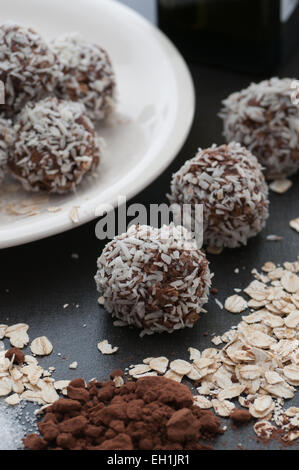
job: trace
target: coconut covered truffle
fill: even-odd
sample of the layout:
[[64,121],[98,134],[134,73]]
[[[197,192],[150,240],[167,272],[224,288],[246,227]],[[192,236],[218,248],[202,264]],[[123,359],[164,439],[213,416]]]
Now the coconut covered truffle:
[[214,144],[211,148],[199,149],[195,157],[184,164],[178,172],[174,174],[172,179],[170,201],[182,207],[186,204],[191,204],[191,218],[186,221],[186,225],[189,230],[195,231],[195,224],[194,217],[196,204],[203,204],[203,219],[204,243],[210,247],[219,249],[226,247],[234,248],[246,244],[248,239],[258,234],[262,229],[268,216],[268,189],[260,165],[255,157],[247,150],[238,143],[232,143],[218,147]]
[[296,92],[292,86],[295,81],[287,78],[283,79],[273,78],[257,84],[253,83],[247,88],[239,92],[231,94],[223,103],[224,106],[220,114],[224,123],[224,132],[227,142],[234,141],[240,142],[254,154],[265,169],[265,174],[268,179],[282,178],[294,174],[299,168],[299,120],[298,87]]
[[43,190],[53,193],[64,193],[75,189],[85,175],[95,169],[99,162],[100,156],[99,142],[96,137],[93,125],[85,112],[84,105],[68,101],[59,100],[55,97],[49,97],[36,103],[29,103],[18,116],[15,127],[16,137],[12,147],[8,165],[11,172],[22,184],[26,190],[34,191]]
[[95,278],[98,290],[105,300],[104,306],[108,312],[118,319],[117,325],[133,325],[142,329],[141,335],[165,331],[170,332],[187,327],[192,327],[198,319],[203,305],[207,302],[211,278],[207,260],[185,228],[171,224],[158,229],[147,226],[131,226],[127,232],[115,237],[111,242],[107,244],[97,262],[98,270]]
[[37,100],[52,92],[57,80],[61,73],[59,70],[58,62],[55,54],[35,31],[31,29],[11,23],[0,26],[0,80],[4,83],[5,89],[5,104],[0,107],[1,114],[10,117],[19,112],[28,101]]
[[11,122],[12,121],[0,118],[0,183],[1,183],[5,175],[7,168],[7,164],[9,149],[13,142],[14,138],[14,133]]
[[56,88],[56,93],[59,98],[83,102],[86,107],[89,117],[93,120],[101,120],[107,118],[114,108],[115,102],[115,79],[110,60],[105,50],[97,45],[84,41],[78,34],[68,34],[57,38],[53,43],[53,48],[59,59],[63,75]]

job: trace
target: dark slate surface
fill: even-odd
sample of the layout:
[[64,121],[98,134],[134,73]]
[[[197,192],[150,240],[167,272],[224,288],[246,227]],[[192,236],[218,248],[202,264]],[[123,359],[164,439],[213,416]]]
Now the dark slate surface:
[[[156,335],[140,339],[138,330],[113,327],[111,319],[97,303],[97,294],[93,277],[96,270],[96,259],[105,245],[94,236],[95,221],[80,227],[54,237],[23,246],[0,251],[0,323],[27,322],[30,326],[29,334],[31,339],[41,335],[47,335],[54,345],[54,351],[50,357],[39,360],[43,367],[56,366],[55,379],[70,379],[81,376],[88,380],[94,377],[105,379],[113,369],[140,362],[145,356],[165,355],[171,358],[188,358],[187,348],[191,346],[201,349],[213,346],[210,342],[212,333],[220,334],[239,321],[240,317],[219,309],[212,294],[207,307],[208,312],[195,327],[171,334]],[[250,272],[255,267],[259,268],[264,262],[271,260],[278,263],[295,260],[299,252],[299,234],[289,228],[288,222],[299,215],[299,174],[293,178],[294,186],[284,195],[271,194],[271,215],[265,230],[246,247],[232,251],[228,250],[219,256],[209,256],[212,270],[215,274],[213,285],[219,289],[217,297],[222,302],[237,287],[244,288],[252,278]],[[145,204],[166,202],[165,194],[168,190],[172,172],[177,170],[186,159],[193,156],[198,146],[205,147],[215,142],[219,144],[223,142],[220,119],[216,117],[222,99],[230,93],[247,85],[255,78],[200,66],[192,66],[191,69],[195,83],[197,104],[195,120],[189,136],[183,148],[171,166],[149,187],[131,201]],[[214,445],[219,449],[236,449],[239,443],[246,449],[263,448],[257,442],[251,425],[234,432],[227,419],[222,421],[230,428]],[[299,50],[286,67],[276,72],[280,76],[299,76]],[[116,355],[103,356],[96,350],[97,341],[108,338],[112,345],[120,346]],[[276,234],[283,237],[283,241],[271,242],[266,240],[267,234]],[[78,370],[69,370],[68,365],[74,361],[78,362]],[[297,397],[287,404],[299,406]],[[279,448],[278,444],[272,442],[266,448]],[[72,259],[71,253],[78,253],[79,259]],[[237,266],[240,270],[240,275],[233,272]],[[65,302],[70,304],[68,308],[62,309]],[[34,405],[28,405],[27,409],[32,410]]]

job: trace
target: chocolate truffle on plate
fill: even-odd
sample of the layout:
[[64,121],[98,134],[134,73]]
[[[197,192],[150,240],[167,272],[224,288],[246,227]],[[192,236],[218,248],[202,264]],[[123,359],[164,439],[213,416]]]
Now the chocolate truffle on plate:
[[232,94],[223,101],[223,108],[220,115],[223,119],[224,127],[224,132],[227,142],[238,141],[254,154],[264,168],[267,179],[281,178],[291,175],[299,170],[299,90],[295,80],[287,78],[283,79],[272,78],[256,84],[252,83],[248,88]]
[[30,28],[25,27],[12,23],[7,23],[0,26],[0,80],[4,83],[5,89],[5,104],[0,106],[0,113],[7,117],[11,117],[18,113],[28,101],[37,100],[52,92],[57,80],[61,74],[56,55],[36,32]]
[[100,149],[93,125],[85,112],[84,104],[60,100],[55,97],[48,97],[38,102],[27,104],[16,120],[15,129],[16,135],[14,143],[11,149],[8,165],[12,175],[18,179],[26,190],[34,191],[43,190],[53,193],[64,193],[74,189],[81,182],[83,177],[97,167],[100,157]]
[[119,320],[114,323],[117,325],[134,325],[142,330],[141,335],[165,331],[170,332],[187,327],[192,327],[198,319],[203,305],[207,302],[211,279],[208,262],[205,256],[197,247],[196,243],[185,228],[171,224],[158,229],[148,226],[132,225],[127,232],[115,237],[112,241],[107,244],[97,262],[98,270],[95,278],[98,291],[104,298],[106,310]]
[[9,149],[13,142],[14,136],[14,132],[12,126],[11,121],[0,117],[0,183],[1,183],[5,175],[7,168],[7,164]]
[[101,120],[107,118],[111,113],[115,105],[115,78],[111,63],[107,52],[98,45],[87,42],[78,35],[74,33],[64,35],[59,37],[53,41],[53,48],[59,59],[63,75],[56,88],[56,93],[59,98],[84,102],[89,116],[92,120]]
[[182,207],[184,203],[191,206],[191,216],[184,225],[190,230],[195,230],[195,224],[194,217],[196,204],[203,204],[203,220],[204,242],[210,249],[221,249],[225,247],[234,248],[246,244],[248,239],[258,234],[263,228],[268,217],[268,188],[263,175],[261,166],[252,154],[238,143],[233,142],[227,145],[215,146],[205,149],[199,149],[195,157],[184,164],[178,172],[172,176],[170,201]]

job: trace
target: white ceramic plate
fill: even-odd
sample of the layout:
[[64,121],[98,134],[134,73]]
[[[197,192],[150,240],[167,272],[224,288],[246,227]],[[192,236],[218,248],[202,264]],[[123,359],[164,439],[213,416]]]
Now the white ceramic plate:
[[[11,20],[34,28],[48,40],[63,32],[79,32],[87,39],[98,43],[106,49],[111,57],[116,72],[119,99],[118,108],[119,119],[114,124],[98,130],[107,143],[98,173],[98,178],[84,181],[76,193],[65,196],[50,196],[49,201],[39,201],[40,195],[33,195],[7,182],[0,194],[0,248],[26,243],[65,231],[95,218],[95,209],[102,204],[117,205],[119,195],[129,198],[136,194],[154,180],[166,168],[182,146],[192,123],[195,102],[192,80],[184,61],[175,48],[161,32],[136,13],[116,1],[110,0],[1,0],[0,22]],[[78,220],[75,224],[69,216],[75,206],[78,213]],[[21,205],[24,215],[12,215],[16,207],[18,213]],[[60,207],[59,212],[48,212],[51,206]],[[28,216],[30,210],[34,215]]]

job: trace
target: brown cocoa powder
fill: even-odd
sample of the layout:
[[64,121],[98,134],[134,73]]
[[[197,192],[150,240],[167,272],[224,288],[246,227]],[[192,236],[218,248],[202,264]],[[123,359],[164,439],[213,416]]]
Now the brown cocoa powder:
[[6,351],[5,356],[7,358],[11,361],[13,357],[13,363],[18,365],[23,363],[25,359],[25,356],[23,352],[19,349],[15,347],[13,347]]
[[233,422],[234,424],[238,426],[241,425],[248,423],[252,418],[252,417],[249,411],[244,409],[234,409],[230,416],[230,418]]
[[38,425],[41,436],[34,434],[28,435],[24,440],[25,447],[32,450],[51,449],[93,450],[144,450],[211,449],[210,445],[205,444],[201,441],[211,440],[216,436],[223,433],[220,424],[220,420],[209,410],[203,410],[193,404],[192,394],[187,386],[165,378],[156,376],[139,378],[136,382],[129,382],[117,388],[112,380],[105,383],[91,381],[86,387],[82,378],[71,381],[67,389],[67,398],[60,399],[46,409],[44,418]]

